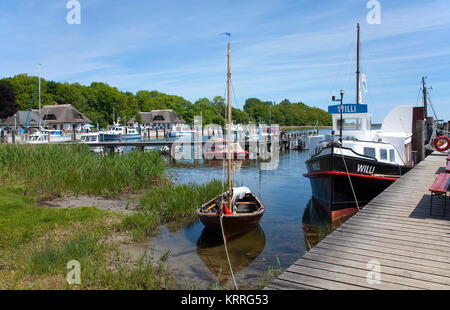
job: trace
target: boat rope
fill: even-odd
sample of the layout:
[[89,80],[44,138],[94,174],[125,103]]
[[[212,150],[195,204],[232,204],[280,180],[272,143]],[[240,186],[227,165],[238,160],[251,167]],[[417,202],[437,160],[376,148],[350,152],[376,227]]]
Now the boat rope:
[[223,212],[220,216],[220,218],[221,230],[224,243],[225,250],[229,266],[233,282],[234,286],[235,286],[236,290],[239,290],[234,275],[231,263],[228,252],[226,238],[224,232],[222,217],[223,219]]
[[347,174],[350,184],[353,194],[358,211],[360,211],[359,203],[358,202],[354,188],[352,183],[351,178],[349,174],[348,167],[347,167],[345,159],[343,153],[342,148],[340,143],[339,146],[341,152],[341,156],[343,160],[344,164]]

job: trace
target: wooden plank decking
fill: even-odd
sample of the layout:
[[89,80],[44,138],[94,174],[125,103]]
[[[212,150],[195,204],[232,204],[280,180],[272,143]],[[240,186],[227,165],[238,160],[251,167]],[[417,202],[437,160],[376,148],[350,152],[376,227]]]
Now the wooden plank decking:
[[[432,154],[373,200],[362,210],[324,239],[267,286],[266,289],[354,289],[358,290],[375,289],[450,289],[450,212],[443,218],[443,199],[433,198],[433,215],[429,216],[430,206],[430,188],[438,174],[445,171],[446,156]],[[370,266],[366,265],[373,260],[380,263],[380,281],[376,284],[367,280]]]

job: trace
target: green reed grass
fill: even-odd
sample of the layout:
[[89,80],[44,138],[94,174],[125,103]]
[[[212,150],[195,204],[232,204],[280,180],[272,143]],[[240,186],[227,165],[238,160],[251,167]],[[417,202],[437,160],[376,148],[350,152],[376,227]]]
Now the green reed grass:
[[74,194],[101,195],[107,197],[117,197],[123,193],[138,192],[151,187],[164,178],[164,162],[158,153],[152,152],[132,152],[119,156],[109,156],[101,157],[91,152],[86,145],[0,145],[0,184],[7,185],[22,183],[26,185],[27,190],[34,194],[44,196]]
[[91,261],[100,259],[104,252],[105,244],[100,242],[99,241],[99,236],[95,233],[81,233],[74,238],[63,243],[62,245],[58,246],[52,244],[51,240],[47,240],[41,249],[35,248],[31,256],[28,268],[28,274],[56,274],[64,270],[68,261],[75,260],[82,261],[87,258]]
[[222,182],[218,180],[214,180],[206,184],[197,184],[193,183],[187,184],[173,184],[156,187],[145,192],[142,196],[140,202],[140,212],[129,216],[123,221],[124,228],[130,231],[132,235],[135,239],[142,239],[152,233],[163,222],[175,222],[186,221],[195,218],[195,210],[202,204],[220,194],[224,191]]

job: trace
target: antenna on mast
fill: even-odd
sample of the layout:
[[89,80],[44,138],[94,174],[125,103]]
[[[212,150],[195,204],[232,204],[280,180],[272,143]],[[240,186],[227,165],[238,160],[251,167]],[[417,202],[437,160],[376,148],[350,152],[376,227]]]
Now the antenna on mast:
[[360,88],[359,90],[360,82],[359,80],[360,78],[359,59],[360,55],[360,25],[361,24],[357,23],[357,62],[356,81],[356,103],[359,104],[360,104],[360,100],[359,96]]

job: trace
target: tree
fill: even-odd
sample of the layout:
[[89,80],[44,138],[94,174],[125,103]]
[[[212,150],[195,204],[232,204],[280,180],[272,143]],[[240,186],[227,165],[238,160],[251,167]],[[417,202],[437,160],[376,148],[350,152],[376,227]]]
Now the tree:
[[[203,114],[203,124],[225,124],[226,99],[218,95],[212,99],[204,98],[197,100],[194,104],[180,96],[166,94],[156,91],[141,90],[134,94],[130,92],[123,92],[105,83],[94,82],[87,86],[76,83],[63,83],[41,79],[41,102],[43,106],[56,103],[63,104],[71,104],[90,119],[94,124],[98,122],[102,129],[113,122],[113,112],[116,119],[119,115],[122,120],[129,120],[140,111],[146,112],[162,109],[171,109],[181,117],[187,124],[191,124],[195,115]],[[247,98],[243,109],[232,108],[232,119],[237,123],[245,124],[250,121],[268,124],[271,118],[272,124],[289,125],[314,125],[318,120],[320,125],[331,125],[331,117],[327,112],[317,108],[312,108],[301,102],[293,103],[286,99],[278,104],[256,98]],[[11,92],[14,97],[16,106],[4,105],[3,100],[1,109],[5,110],[4,114],[14,113],[17,109],[28,110],[34,93],[35,97],[32,108],[37,109],[38,105],[37,94],[37,77],[20,74],[13,77],[5,78],[0,81],[6,82],[8,86],[2,86],[6,98],[10,98]],[[10,99],[2,99],[10,103]]]
[[0,119],[5,119],[10,116],[14,115],[17,111],[18,107],[15,101],[15,96],[12,88],[10,84],[6,82],[2,81],[0,81]]

